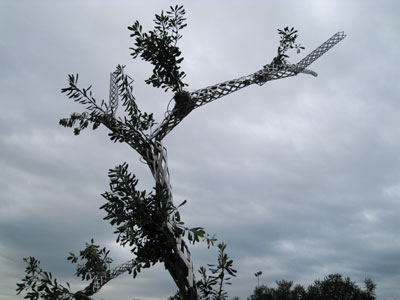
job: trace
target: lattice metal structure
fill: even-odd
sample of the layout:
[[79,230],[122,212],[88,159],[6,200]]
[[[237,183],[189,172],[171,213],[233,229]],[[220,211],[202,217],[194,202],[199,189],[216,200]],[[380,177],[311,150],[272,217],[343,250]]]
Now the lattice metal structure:
[[102,286],[103,286],[108,282],[113,279],[126,272],[132,270],[136,263],[136,262],[135,258],[131,260],[122,264],[103,274],[97,278],[92,283],[90,287],[91,291],[93,294],[100,290]]
[[300,69],[304,69],[307,67],[321,56],[338,43],[346,37],[346,36],[343,31],[335,34],[329,39],[324,43],[313,51],[299,62],[295,65]]
[[[174,258],[170,261],[165,261],[166,267],[171,274],[180,290],[184,290],[191,298],[196,299],[197,295],[196,287],[194,282],[193,263],[191,259],[191,255],[189,249],[184,240],[180,237],[175,237],[174,230],[177,221],[170,214],[166,221],[166,225],[170,233],[175,239],[176,247],[174,247]],[[167,151],[166,149],[159,140],[154,140],[151,144],[150,151],[147,152],[147,156],[145,159],[149,165],[156,183],[164,187],[164,190],[167,192],[168,202],[173,202],[172,189],[170,182],[170,178],[167,160]]]
[[118,107],[119,98],[118,95],[118,90],[117,75],[115,72],[111,72],[113,73],[110,73],[110,80],[109,99],[109,106],[110,110],[112,113],[112,115],[115,115],[115,113]]
[[[316,72],[306,69],[306,68],[317,59],[347,36],[342,32],[338,32],[296,64],[274,64],[266,65],[260,70],[252,74],[201,89],[192,92],[182,91],[176,93],[174,97],[175,105],[171,111],[168,111],[166,117],[153,133],[146,136],[146,145],[149,149],[142,157],[149,167],[156,183],[164,188],[167,193],[168,201],[172,202],[173,200],[167,161],[167,152],[161,141],[177,125],[194,109],[253,84],[262,85],[269,81],[285,78],[297,75],[301,73],[317,76]],[[165,261],[165,266],[171,274],[180,290],[185,292],[185,299],[197,300],[198,298],[193,271],[193,263],[191,259],[190,252],[182,237],[175,237],[174,228],[176,222],[171,215],[165,222],[166,227],[171,235],[175,240],[174,253],[168,261]],[[96,292],[110,280],[127,271],[132,270],[135,264],[135,260],[131,260],[109,271],[95,279],[86,290],[91,290],[87,295],[93,294]],[[110,78],[110,106],[114,115],[118,104],[118,88],[116,76],[111,73]]]
[[154,132],[151,137],[160,140],[164,138],[175,126],[179,124],[186,115],[192,110],[205,104],[237,91],[252,84],[264,85],[266,82],[274,80],[281,79],[297,75],[301,73],[317,76],[316,72],[306,69],[309,65],[346,37],[345,32],[338,32],[296,64],[274,65],[266,65],[260,70],[252,74],[224,82],[188,93],[189,92],[182,92],[175,95],[175,107],[167,116],[160,125]]

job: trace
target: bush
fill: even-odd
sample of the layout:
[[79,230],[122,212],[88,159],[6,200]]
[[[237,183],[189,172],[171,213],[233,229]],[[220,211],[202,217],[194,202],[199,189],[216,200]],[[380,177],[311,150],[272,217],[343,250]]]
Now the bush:
[[362,289],[348,278],[343,278],[343,276],[339,274],[332,274],[325,277],[323,281],[317,280],[306,289],[300,285],[293,286],[293,282],[284,280],[276,282],[278,287],[274,288],[270,288],[264,284],[255,288],[254,293],[247,300],[375,300],[375,291],[376,285],[369,279],[365,279],[365,289]]

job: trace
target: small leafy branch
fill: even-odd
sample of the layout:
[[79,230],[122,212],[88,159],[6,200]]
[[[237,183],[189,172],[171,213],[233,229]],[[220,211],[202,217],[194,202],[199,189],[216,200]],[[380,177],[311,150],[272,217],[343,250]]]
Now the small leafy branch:
[[223,286],[230,285],[231,276],[235,278],[237,272],[233,267],[233,261],[228,256],[225,251],[227,245],[224,243],[219,243],[217,246],[219,251],[218,258],[218,265],[210,264],[208,265],[211,275],[208,276],[206,268],[200,267],[199,271],[201,278],[197,283],[197,285],[201,299],[208,300],[223,300],[227,299],[227,293]]
[[74,133],[77,135],[91,124],[93,129],[97,129],[102,124],[110,130],[109,136],[112,142],[125,142],[143,156],[148,149],[146,133],[154,124],[153,114],[149,114],[140,110],[137,106],[134,98],[132,94],[133,89],[132,85],[133,81],[129,76],[124,74],[124,66],[118,65],[114,73],[117,74],[118,89],[125,115],[116,118],[110,106],[104,100],[99,104],[92,95],[91,86],[82,89],[77,86],[78,79],[78,75],[69,75],[68,78],[69,87],[61,89],[61,92],[66,94],[72,100],[86,106],[86,111],[79,113],[72,113],[69,118],[61,119],[59,123],[65,127],[74,127]]
[[[93,294],[89,287],[81,291],[71,292],[69,283],[66,283],[67,287],[60,284],[53,277],[51,273],[43,270],[40,266],[40,261],[39,261],[33,257],[25,258],[23,259],[28,265],[25,270],[26,276],[23,278],[21,283],[17,283],[17,295],[24,291],[28,291],[24,298],[25,299],[35,300],[39,299],[58,300],[86,300],[90,299],[89,296]],[[81,261],[82,263],[77,265],[75,275],[86,281],[93,279],[109,271],[109,266],[113,260],[108,256],[110,251],[105,248],[100,249],[99,245],[94,244],[94,240],[92,239],[90,244],[86,242],[86,248],[79,252],[79,257],[72,252],[67,259],[74,263]]]
[[25,290],[28,291],[24,298],[25,299],[36,300],[40,298],[41,299],[51,300],[56,299],[78,299],[74,298],[74,294],[70,291],[70,287],[67,282],[67,288],[59,284],[56,279],[53,279],[51,273],[43,271],[39,266],[41,262],[32,257],[28,258],[24,258],[24,260],[28,265],[25,270],[26,276],[22,280],[22,282],[17,284],[17,294],[19,294]]
[[70,253],[70,256],[66,259],[71,261],[71,263],[76,263],[80,260],[85,262],[77,265],[77,269],[75,275],[83,280],[87,281],[93,279],[109,270],[109,266],[114,261],[109,256],[110,251],[105,248],[100,249],[100,245],[95,245],[93,239],[91,239],[91,243],[86,243],[86,248],[80,252],[78,256],[73,253]]
[[285,27],[283,30],[279,29],[278,28],[278,32],[280,36],[280,45],[277,50],[278,54],[274,59],[273,58],[272,64],[281,65],[287,64],[287,58],[289,58],[290,57],[286,54],[289,49],[296,49],[297,54],[299,54],[301,50],[302,50],[306,49],[300,44],[296,44],[296,40],[298,36],[297,31],[293,27],[289,29],[289,27]]
[[[87,88],[80,88],[77,86],[79,75],[71,75],[68,76],[69,86],[60,90],[61,92],[66,94],[67,97],[82,105],[86,106],[86,111],[80,114],[76,113],[72,114],[70,118],[61,119],[59,124],[65,127],[73,127],[77,121],[82,119],[82,122],[79,127],[74,128],[74,133],[78,135],[80,131],[86,128],[91,122],[95,130],[100,124],[109,125],[116,125],[111,122],[114,121],[112,108],[102,99],[100,106],[92,94],[91,85]],[[149,114],[145,112],[141,112],[136,104],[136,100],[133,95],[133,79],[124,73],[125,66],[118,65],[113,73],[117,75],[118,93],[123,105],[125,114],[124,118],[119,117],[118,120],[121,122],[129,120],[133,129],[143,134],[154,125],[153,114]]]

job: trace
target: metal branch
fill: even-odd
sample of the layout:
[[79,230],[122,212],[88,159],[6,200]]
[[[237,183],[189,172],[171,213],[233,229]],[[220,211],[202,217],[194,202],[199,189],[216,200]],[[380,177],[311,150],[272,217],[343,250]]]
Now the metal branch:
[[286,78],[297,75],[299,73],[313,74],[317,74],[310,70],[298,70],[295,65],[265,65],[264,68],[252,74],[232,80],[197,90],[191,93],[191,97],[195,103],[195,108],[199,107],[205,104],[237,91],[252,84],[262,85],[269,81]]
[[264,68],[254,73],[237,79],[231,80],[191,92],[179,92],[174,96],[175,104],[174,109],[167,115],[163,121],[150,137],[152,139],[161,140],[176,126],[194,109],[208,103],[235,92],[252,84],[262,85],[269,81],[290,77],[302,73],[317,76],[316,72],[306,69],[307,67],[343,39],[346,35],[342,32],[338,32],[325,42],[296,64],[292,65],[288,64],[284,65],[273,64],[264,66]]
[[[183,239],[175,234],[176,221],[172,215],[169,215],[165,223],[170,235],[175,241],[175,247],[173,247],[172,252],[165,262],[165,266],[173,278],[179,288],[185,295],[184,299],[188,299],[197,300],[197,293],[193,268],[193,264],[190,251]],[[147,153],[147,157],[145,158],[151,170],[156,183],[162,186],[167,193],[167,198],[168,204],[173,204],[172,188],[170,182],[170,178],[167,160],[167,151],[160,141],[156,140],[151,144],[151,147]]]
[[99,291],[106,283],[122,274],[128,271],[128,272],[132,270],[136,264],[136,260],[132,259],[110,270],[95,278],[92,282],[86,289],[86,290],[90,290],[91,294],[93,294]]
[[346,37],[346,36],[343,31],[337,33],[309,54],[299,62],[295,66],[300,69],[298,70],[303,70],[312,63],[325,53],[342,40]]

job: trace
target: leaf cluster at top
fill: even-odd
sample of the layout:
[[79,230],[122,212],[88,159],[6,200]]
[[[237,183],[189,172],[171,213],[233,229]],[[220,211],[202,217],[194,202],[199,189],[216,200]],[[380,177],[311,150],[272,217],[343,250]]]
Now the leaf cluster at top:
[[185,12],[183,6],[171,6],[169,11],[164,14],[164,12],[155,15],[155,25],[154,29],[148,32],[144,32],[141,24],[137,21],[132,25],[127,28],[133,32],[130,37],[135,37],[135,42],[134,47],[129,48],[133,51],[131,55],[135,58],[139,56],[144,60],[149,62],[154,66],[152,76],[145,81],[147,84],[151,84],[155,87],[160,87],[167,91],[170,89],[175,92],[181,91],[186,84],[181,80],[187,75],[182,71],[180,71],[180,65],[183,60],[181,53],[177,44],[178,40],[182,37],[180,30],[187,26],[184,16]]

